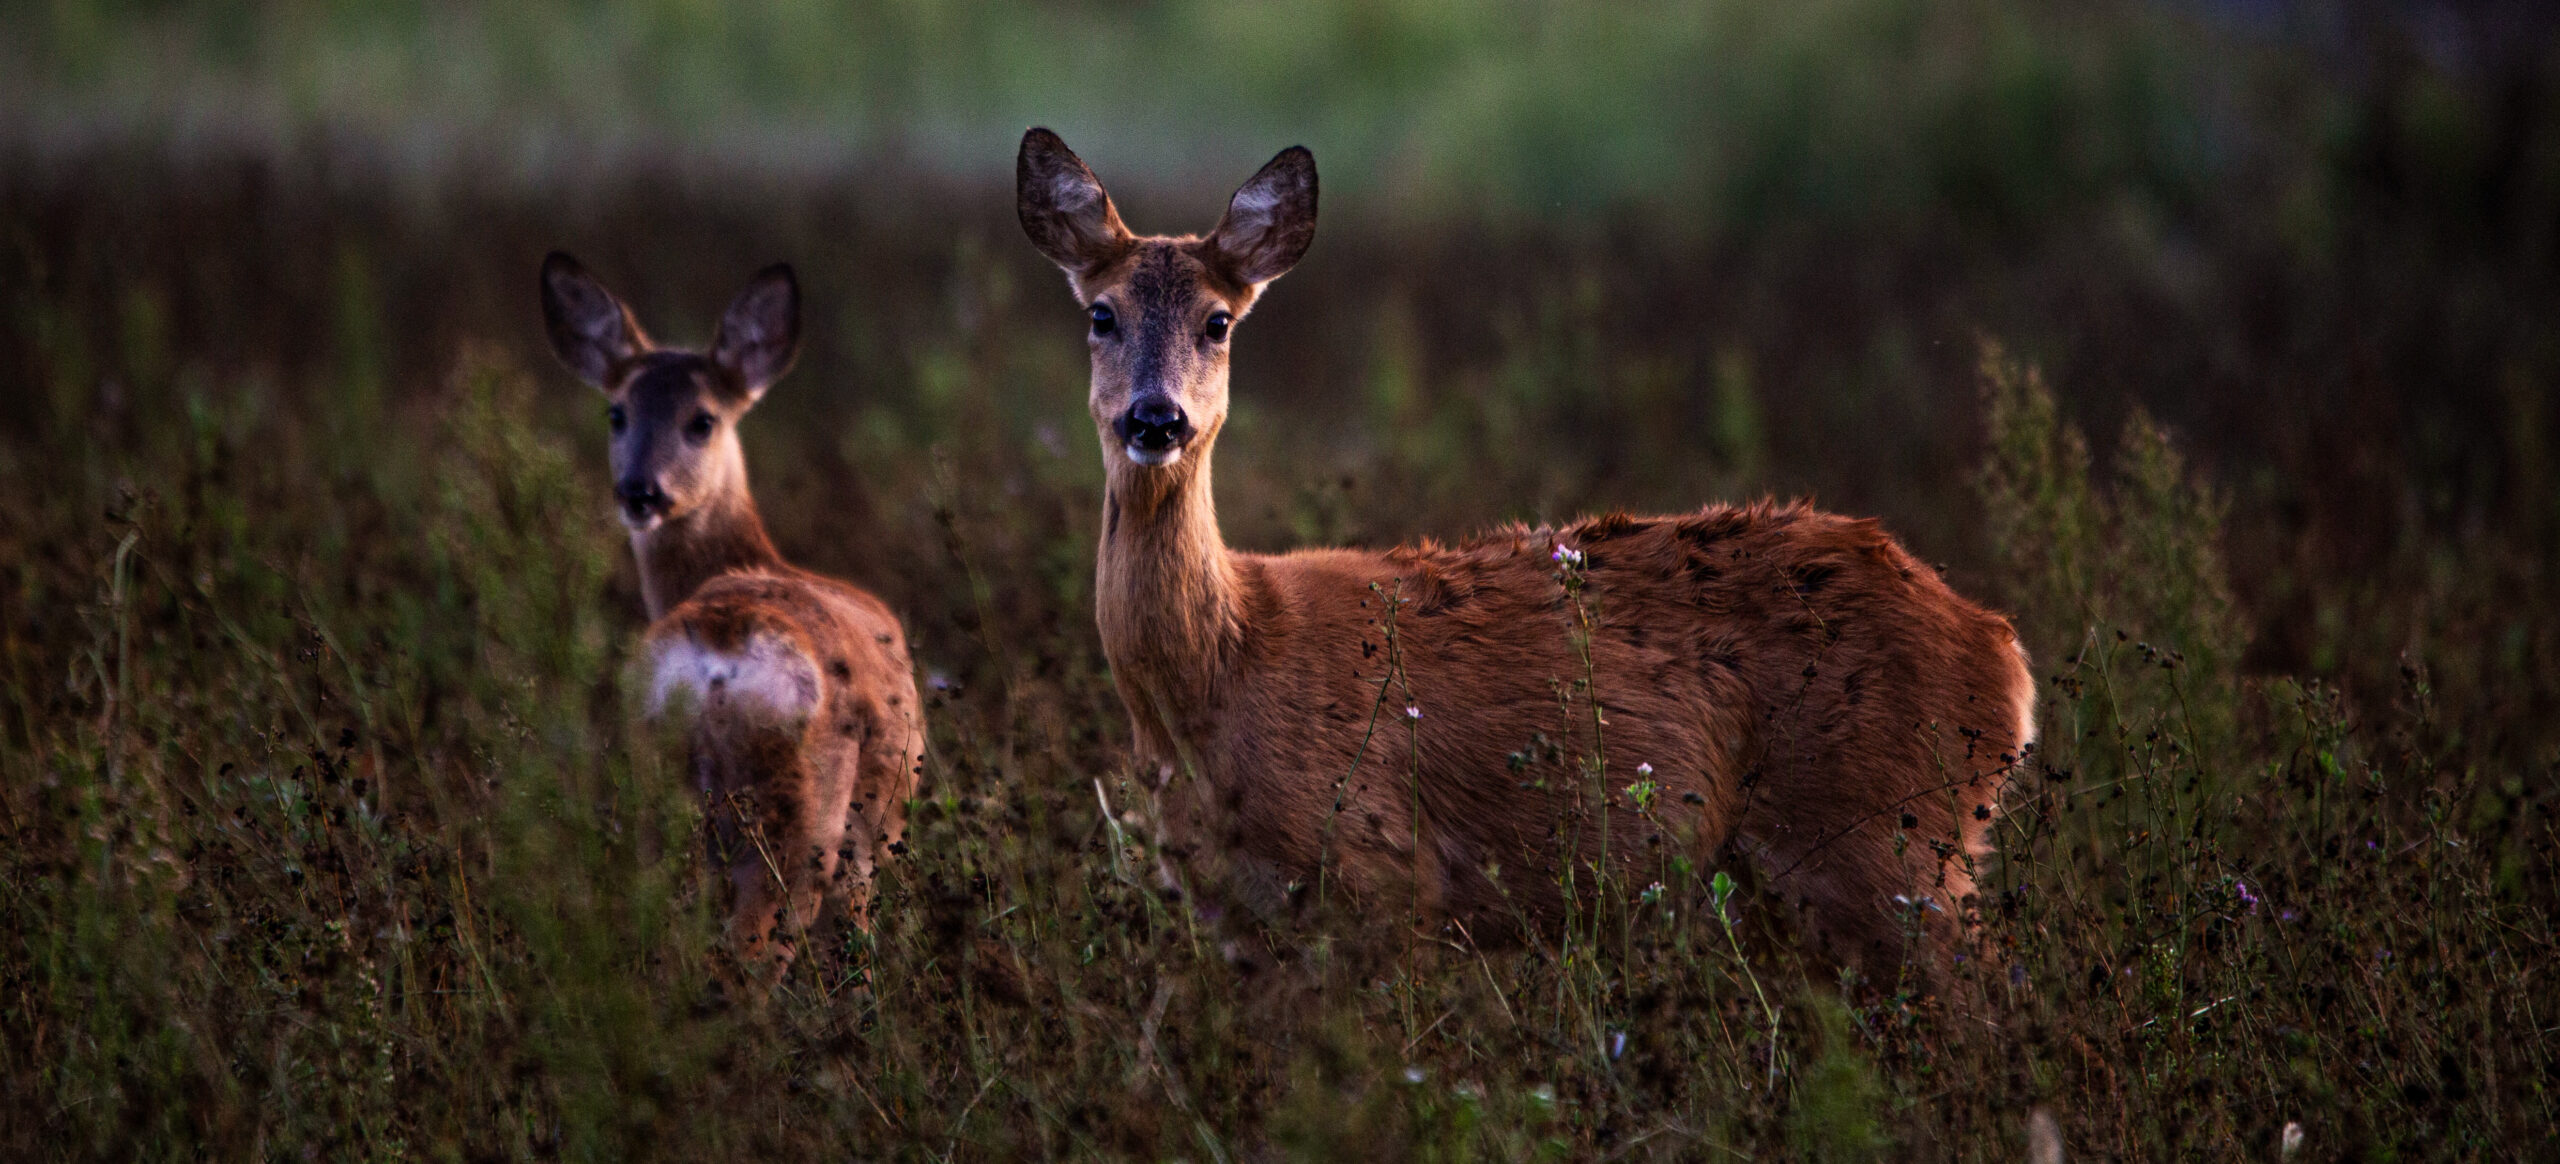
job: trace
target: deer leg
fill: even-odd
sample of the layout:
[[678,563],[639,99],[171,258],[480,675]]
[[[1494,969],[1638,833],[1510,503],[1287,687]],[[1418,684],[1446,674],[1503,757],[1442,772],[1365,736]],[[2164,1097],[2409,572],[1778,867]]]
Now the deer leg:
[[827,766],[816,763],[797,725],[738,725],[706,742],[721,770],[713,786],[722,789],[710,807],[716,858],[725,866],[731,884],[732,906],[727,927],[728,941],[749,978],[778,981],[817,919],[838,864],[837,847],[844,826],[841,795],[828,795],[822,786]]
[[1961,852],[1942,860],[1940,849],[1955,850],[1958,831],[1945,806],[1914,804],[1905,816],[1856,822],[1805,821],[1793,828],[1747,838],[1761,853],[1772,890],[1786,900],[1800,903],[1806,925],[1835,958],[1860,969],[1877,986],[1891,986],[1906,967],[1918,972],[1924,986],[1936,985],[1963,936],[1961,918],[1972,883]]
[[859,719],[846,719],[839,739],[844,747],[834,762],[843,779],[820,794],[843,808],[832,847],[837,860],[831,876],[831,892],[844,902],[851,924],[867,932],[871,927],[870,906],[874,893],[877,864],[883,854],[903,851],[906,805],[920,782],[924,759],[921,736],[911,719],[899,713],[900,699],[893,697],[887,710],[874,708]]

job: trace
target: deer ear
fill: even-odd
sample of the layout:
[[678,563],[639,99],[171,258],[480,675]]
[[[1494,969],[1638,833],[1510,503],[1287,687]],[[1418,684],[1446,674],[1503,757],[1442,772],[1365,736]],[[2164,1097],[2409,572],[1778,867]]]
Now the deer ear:
[[1287,272],[1301,259],[1313,241],[1316,220],[1318,187],[1313,155],[1301,145],[1281,151],[1234,194],[1224,216],[1209,238],[1211,249],[1228,275],[1240,283],[1257,287]]
[[610,389],[618,368],[652,349],[650,342],[627,307],[568,254],[554,251],[546,257],[542,269],[542,300],[547,333],[556,356],[582,379],[595,386]]
[[1088,277],[1125,254],[1133,238],[1098,178],[1056,134],[1044,128],[1032,128],[1022,140],[1017,165],[1017,207],[1020,220],[1033,245],[1076,280]]
[[731,302],[718,326],[710,355],[713,363],[730,375],[752,401],[788,371],[796,357],[800,336],[800,292],[791,266],[778,263],[761,270]]

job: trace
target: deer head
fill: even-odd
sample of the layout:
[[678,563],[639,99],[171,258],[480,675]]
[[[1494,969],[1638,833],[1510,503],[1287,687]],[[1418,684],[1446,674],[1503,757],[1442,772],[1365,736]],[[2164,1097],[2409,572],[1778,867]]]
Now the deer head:
[[708,352],[657,347],[642,330],[628,307],[568,255],[554,251],[541,269],[544,315],[552,348],[566,366],[606,394],[615,498],[625,523],[636,534],[748,495],[744,459],[736,434],[736,423],[793,364],[799,341],[799,291],[791,267],[780,263],[760,271],[727,307]]
[[1168,471],[1203,458],[1228,412],[1229,340],[1265,285],[1294,266],[1313,242],[1318,179],[1311,153],[1300,146],[1282,151],[1234,193],[1218,226],[1205,236],[1137,236],[1127,229],[1099,179],[1053,132],[1036,128],[1025,134],[1018,159],[1018,215],[1033,244],[1066,272],[1071,290],[1086,309],[1091,366],[1090,407],[1112,475]]

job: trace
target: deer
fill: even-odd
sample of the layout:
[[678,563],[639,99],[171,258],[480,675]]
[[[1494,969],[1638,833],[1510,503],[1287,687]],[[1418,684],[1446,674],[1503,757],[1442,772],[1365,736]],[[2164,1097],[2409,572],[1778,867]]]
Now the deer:
[[800,290],[791,267],[779,263],[756,274],[725,310],[707,351],[659,346],[642,330],[630,309],[572,257],[555,251],[541,265],[542,310],[551,347],[571,372],[606,395],[614,501],[635,556],[648,623],[635,662],[650,719],[678,723],[686,738],[692,787],[703,803],[712,858],[725,874],[731,903],[725,937],[743,979],[777,982],[826,912],[834,908],[867,932],[873,875],[884,856],[903,851],[906,806],[923,772],[923,732],[913,670],[900,620],[881,599],[846,582],[790,565],[774,546],[751,493],[737,425],[796,359],[800,340]]
[[1558,931],[1608,883],[1641,885],[1675,856],[1699,870],[1739,855],[1800,918],[1812,946],[1880,981],[1911,966],[1930,974],[1979,923],[1963,919],[2004,786],[2035,740],[2034,683],[2008,620],[1961,597],[1876,522],[1768,500],[1665,516],[1607,514],[1553,527],[1507,526],[1462,542],[1251,553],[1225,545],[1212,498],[1212,454],[1229,412],[1231,349],[1238,328],[1271,282],[1293,268],[1313,244],[1319,186],[1311,152],[1284,149],[1242,185],[1206,235],[1137,236],[1094,172],[1051,130],[1024,136],[1017,159],[1017,215],[1035,249],[1060,268],[1086,320],[1090,411],[1106,466],[1096,570],[1096,620],[1174,885],[1207,914],[1279,918],[1318,889],[1374,906],[1399,904],[1478,943]]

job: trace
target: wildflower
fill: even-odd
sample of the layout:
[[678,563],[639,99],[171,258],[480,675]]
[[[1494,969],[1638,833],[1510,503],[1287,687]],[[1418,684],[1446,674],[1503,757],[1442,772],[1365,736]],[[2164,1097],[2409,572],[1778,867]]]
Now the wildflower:
[[1648,762],[1638,764],[1637,772],[1641,776],[1646,777],[1650,777],[1654,770],[1653,766]]
[[1425,1080],[1425,1070],[1420,1065],[1409,1065],[1404,1069],[1403,1078],[1407,1084],[1418,1085]]
[[1566,546],[1561,543],[1556,543],[1551,558],[1556,564],[1569,570],[1582,568],[1586,556],[1580,551]]
[[2235,880],[2234,884],[2237,895],[2244,904],[2247,912],[2253,915],[2257,913],[2260,902],[2260,898],[2242,881]]
[[2304,1131],[2299,1121],[2288,1121],[2282,1128],[2280,1136],[2280,1159],[2290,1160],[2299,1153],[2304,1141]]
[[1417,706],[1409,705],[1405,710],[1406,716],[1412,720],[1419,720],[1422,716],[1422,710]]
[[1626,1040],[1625,1032],[1621,1031],[1611,1032],[1610,1041],[1609,1058],[1614,1061],[1621,1057]]

